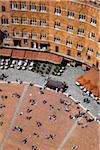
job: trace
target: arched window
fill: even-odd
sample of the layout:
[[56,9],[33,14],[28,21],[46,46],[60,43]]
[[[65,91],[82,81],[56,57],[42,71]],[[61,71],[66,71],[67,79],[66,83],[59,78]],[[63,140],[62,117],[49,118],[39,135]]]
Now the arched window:
[[18,31],[15,27],[13,31],[13,36],[14,36],[17,37],[15,36],[20,37],[20,31]]
[[57,15],[61,15],[61,8],[59,7],[55,7],[55,9],[54,13]]
[[60,28],[61,24],[60,25],[60,21],[55,21],[54,26],[54,28]]
[[36,18],[31,18],[30,21],[30,25],[34,25],[32,26],[36,25],[37,21],[36,22]]
[[28,19],[26,17],[22,17],[21,19],[21,23],[24,25],[26,25],[28,23]]
[[1,24],[8,24],[8,18],[1,18]]
[[32,11],[36,11],[36,5],[34,3],[30,3],[30,10]]
[[7,30],[5,30],[3,31],[4,35],[4,39],[9,39],[10,37],[10,36]]
[[40,26],[46,26],[46,20],[45,19],[41,19],[40,22]]
[[45,4],[41,4],[40,7],[40,11],[42,12],[46,12],[46,8]]
[[29,36],[29,34],[27,30],[25,29],[23,29],[22,32],[22,37],[24,38],[28,38]]

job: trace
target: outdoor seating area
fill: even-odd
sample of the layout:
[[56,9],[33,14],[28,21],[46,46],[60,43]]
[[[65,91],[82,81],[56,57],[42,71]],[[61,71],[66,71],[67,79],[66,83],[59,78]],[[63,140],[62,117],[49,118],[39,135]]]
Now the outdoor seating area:
[[65,69],[65,66],[59,65],[54,64],[47,62],[46,63],[42,61],[35,61],[26,59],[24,60],[18,59],[2,58],[0,60],[0,69],[4,69],[15,68],[18,70],[24,70],[22,71],[27,70],[34,72],[40,73],[42,75],[48,74],[46,75],[52,74],[56,76],[61,76]]
[[[32,84],[6,83],[1,83],[0,86],[0,102],[1,100],[0,107],[0,148],[4,147],[3,148],[3,150],[10,150],[11,146],[13,149],[20,150],[28,150],[26,149],[35,150],[47,150],[47,148],[54,150],[62,148],[67,148],[67,144],[69,149],[71,149],[74,147],[78,147],[78,149],[84,150],[83,144],[85,143],[86,147],[90,148],[94,150],[97,150],[98,145],[97,141],[98,139],[97,135],[98,133],[93,130],[91,130],[93,126],[94,127],[98,127],[98,123],[96,122],[95,121],[93,117],[89,115],[87,110],[84,110],[69,97],[61,93],[53,91],[36,86]],[[81,140],[81,132],[84,137],[83,140],[82,138],[83,143],[79,142],[80,140],[76,142],[74,140],[70,142],[70,146],[68,140],[72,137],[73,139],[73,133],[72,131],[71,136],[69,133],[73,127],[74,125],[75,127],[74,131],[78,131],[78,135]],[[90,137],[95,136],[95,140],[93,142],[93,138],[89,138],[87,143],[86,139],[84,138],[88,136],[88,133]],[[69,134],[69,138],[65,142],[62,146],[62,144],[67,135],[68,134]]]
[[13,49],[5,48],[0,49],[0,56],[3,57],[9,57],[13,59],[20,59],[24,60],[26,59],[38,61],[45,61],[55,64],[61,64],[62,60],[63,62],[63,57],[59,55],[55,54],[51,52],[45,51],[36,50],[22,49],[20,47],[20,49],[16,47],[16,48]]
[[94,67],[92,68],[83,75],[81,76],[76,79],[76,85],[80,87],[80,88],[83,92],[83,95],[85,95],[85,94],[89,96],[94,99],[94,100],[99,101],[100,95],[100,80],[99,82],[100,75],[99,71]]

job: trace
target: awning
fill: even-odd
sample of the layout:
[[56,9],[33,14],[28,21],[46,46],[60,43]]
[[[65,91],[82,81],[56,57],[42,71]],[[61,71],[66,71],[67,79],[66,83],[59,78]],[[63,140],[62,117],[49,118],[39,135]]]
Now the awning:
[[0,49],[0,55],[5,56],[11,56],[12,49]]
[[63,59],[63,57],[52,53],[46,52],[39,52],[38,59],[50,62],[57,64],[61,64],[61,63]]
[[93,84],[97,84],[99,82],[99,78],[100,74],[99,73],[95,67],[91,68],[90,70],[86,72],[84,76],[90,80],[91,80]]
[[90,82],[89,82],[85,84],[85,88],[89,91],[91,91],[97,87]]
[[18,50],[14,49],[12,52],[12,57],[15,58],[23,59],[25,54],[25,50]]
[[59,56],[55,54],[47,52],[42,52],[30,51],[26,51],[25,56],[24,58],[27,59],[38,60],[42,61],[46,61],[51,62],[56,64],[60,64],[63,59],[63,57],[61,56]]
[[82,76],[78,78],[77,81],[78,82],[82,85],[84,85],[88,83],[89,81],[90,83],[90,80],[84,76]]
[[95,96],[99,98],[100,98],[100,88],[98,87],[96,88],[95,88],[91,91],[93,94]]
[[[0,51],[0,55],[12,56],[13,58],[26,59],[37,60],[42,61],[46,61],[56,64],[61,64],[62,60],[63,60],[63,56],[58,55],[53,53],[41,51],[35,51],[29,50],[25,49],[27,50],[17,49],[12,49],[14,50],[10,49],[1,49]],[[12,55],[11,53],[12,51]]]
[[88,91],[92,92],[92,94],[98,97],[100,96],[100,83],[99,78],[100,80],[100,74],[98,70],[94,67],[92,68],[83,75],[76,79],[77,83],[78,82],[85,87]]
[[37,60],[38,52],[30,51],[26,51],[25,54],[24,58],[27,59]]

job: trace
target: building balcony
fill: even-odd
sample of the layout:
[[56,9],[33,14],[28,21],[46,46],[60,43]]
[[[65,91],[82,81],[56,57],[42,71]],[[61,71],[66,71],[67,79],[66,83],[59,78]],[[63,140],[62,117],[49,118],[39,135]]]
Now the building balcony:
[[57,30],[61,30],[61,27],[57,26],[54,26],[54,29]]
[[98,52],[97,51],[96,57],[99,61],[100,59],[100,53]]
[[40,27],[46,27],[46,24],[41,24]]
[[72,34],[73,34],[73,30],[69,30],[71,29],[67,30],[67,33]]
[[89,37],[89,40],[94,41],[96,39],[93,37]]
[[42,47],[44,48],[40,48],[41,51],[47,51],[46,47]]
[[60,16],[61,16],[61,13],[59,13],[55,12],[55,15]]
[[18,10],[18,8],[12,7],[11,10],[16,10],[14,11]]
[[29,11],[33,12],[36,12],[36,9],[32,9]]
[[32,39],[32,40],[36,40],[37,38],[37,36],[33,36]]
[[67,43],[67,47],[72,48],[72,44]]
[[13,38],[21,38],[21,34],[15,34],[17,35],[13,35]]
[[46,10],[40,10],[41,13],[46,13]]
[[90,24],[95,27],[96,27],[96,24],[92,22]]
[[81,19],[80,17],[79,21],[84,22],[86,22],[86,19]]
[[29,35],[23,35],[24,40],[25,39],[28,39],[29,37]]
[[79,47],[77,47],[78,52],[79,51],[83,51],[83,48]]
[[25,8],[21,8],[21,11],[27,11],[27,9]]
[[77,35],[81,37],[84,37],[85,36],[84,33],[82,33],[78,32]]
[[74,16],[68,16],[69,19],[75,19]]
[[91,51],[87,51],[88,56],[89,55],[93,55],[93,52]]
[[27,21],[26,23],[22,23],[22,25],[27,26],[28,25]]
[[54,42],[58,44],[60,44],[60,41],[56,40]]
[[19,25],[19,22],[14,22],[11,24],[15,25]]

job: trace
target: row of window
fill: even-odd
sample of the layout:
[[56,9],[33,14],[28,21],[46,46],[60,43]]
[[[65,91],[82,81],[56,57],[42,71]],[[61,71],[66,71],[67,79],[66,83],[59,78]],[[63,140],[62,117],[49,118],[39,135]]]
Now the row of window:
[[[27,24],[28,23],[28,19],[24,17],[22,19],[21,17],[21,21],[23,24]],[[13,17],[12,20],[13,23],[19,23],[19,18],[17,17]],[[58,21],[56,22],[55,22],[54,26],[56,27],[60,27],[61,25],[59,21]],[[33,25],[35,21],[36,23],[36,19],[29,19],[33,21],[30,22],[31,25],[33,22]],[[44,21],[46,25],[46,20],[44,20]],[[31,22],[32,22],[32,23],[31,24]]]
[[[91,57],[87,51],[86,56],[87,54],[87,60],[91,60]],[[67,50],[67,55],[71,56],[72,52],[71,50]],[[81,57],[81,53],[82,54],[79,50],[76,55],[79,57]]]
[[[94,38],[95,36],[96,35],[92,32],[89,33],[89,38]],[[57,37],[53,40],[59,42],[60,42],[60,38],[58,37]],[[69,43],[71,47],[72,44],[72,41],[68,41],[68,45]],[[27,34],[28,36],[28,33]]]
[[[14,31],[13,33],[13,37],[14,36],[20,37],[21,36],[25,38],[29,38],[29,36],[28,32],[25,32],[25,31],[21,33],[21,32],[18,31]],[[31,36],[32,39],[36,39],[37,38],[37,34],[36,33],[32,33]],[[46,39],[47,37],[47,35],[45,34],[41,34],[40,37],[40,39]]]
[[[12,10],[17,10],[19,8],[24,11],[25,10],[27,10],[27,6],[25,2],[20,2],[19,6],[17,2],[11,2],[11,4],[10,5]],[[68,18],[70,18],[74,19],[75,15],[74,11],[68,10],[66,15],[67,15]],[[36,11],[36,5],[34,3],[30,3],[29,6],[30,11],[34,11],[32,12]],[[86,14],[82,13],[80,13],[79,16],[79,20],[82,21],[86,21]],[[60,7],[56,7],[54,10],[54,13],[57,15],[61,15],[61,8]],[[46,8],[45,4],[41,4],[39,7],[39,11],[44,12],[46,12]],[[97,20],[96,17],[91,17],[90,22],[92,25],[96,25],[97,24]],[[5,6],[2,6],[2,11],[5,11]]]
[[[20,1],[19,6],[17,2],[12,2],[11,1],[10,6],[12,10],[16,10],[21,9],[23,11],[27,10],[27,7],[26,2],[21,2]],[[30,3],[29,6],[29,10],[34,11],[36,11],[36,5],[34,3]],[[46,8],[45,4],[41,4],[39,7],[39,11],[41,11],[46,12]]]
[[[77,47],[76,45],[77,50],[83,50],[83,45],[81,44],[77,44]],[[13,34],[13,36],[21,36],[21,33],[18,31],[14,31]],[[37,34],[36,33],[33,33],[32,32],[31,37],[33,40],[37,39]],[[24,37],[28,38],[29,35],[28,32],[22,32],[22,37]],[[54,41],[55,43],[59,43],[60,42],[60,38],[56,37],[54,37]],[[66,43],[66,44],[68,47],[72,47],[72,42],[67,40]],[[40,39],[46,39],[47,38],[46,34],[41,34],[40,37]],[[88,51],[94,52],[93,51],[93,49],[89,47],[88,46]]]
[[7,18],[2,18],[1,20],[1,24],[9,24],[9,22]]
[[[78,28],[77,30],[77,34],[80,35],[84,36],[85,32],[85,29],[83,28]],[[72,33],[73,33],[73,26],[71,25],[67,25],[67,29],[66,27],[67,32]],[[27,18],[21,18],[21,21],[22,25],[27,25],[28,21],[27,22]],[[30,19],[30,25],[36,25],[37,23],[36,19]],[[96,38],[95,37],[95,33],[91,32],[90,31],[88,37],[92,39]],[[8,19],[2,18],[1,20],[1,24],[8,24]],[[45,25],[46,27],[46,20],[40,20],[40,26],[44,27]],[[18,22],[18,18],[17,17],[13,17],[12,19],[12,23],[17,24]],[[55,22],[54,24],[54,28],[59,28],[60,26],[60,22]]]
[[[87,49],[86,56],[87,54],[87,59],[90,60],[91,60],[91,56],[89,56],[93,54],[93,49],[89,47]],[[28,44],[28,39],[23,39],[23,43],[26,47]],[[32,48],[37,48],[39,47],[36,47],[36,43],[34,42],[32,42]],[[71,56],[71,52],[73,52],[71,50],[67,50],[67,55]],[[58,52],[59,52],[59,47],[57,46],[55,46],[55,51]],[[79,49],[78,47],[82,47],[83,46],[79,44],[78,43],[76,47],[78,51]],[[81,57],[81,51],[79,51],[77,52],[77,56]],[[100,57],[100,52],[97,52],[96,55],[96,57]],[[41,35],[41,37],[45,37],[45,35]],[[7,37],[8,36],[5,37],[6,39]],[[8,35],[9,38],[9,33]],[[34,35],[36,36],[35,33]],[[55,37],[55,39],[56,39],[56,38]],[[46,48],[45,47],[45,49],[46,49]]]
[[[82,21],[86,21],[86,14],[80,13],[79,16],[79,20]],[[74,12],[70,11],[69,10],[67,16],[70,18],[74,19],[75,15]],[[90,20],[90,22],[92,25],[96,25],[97,23],[96,17],[92,17]]]

